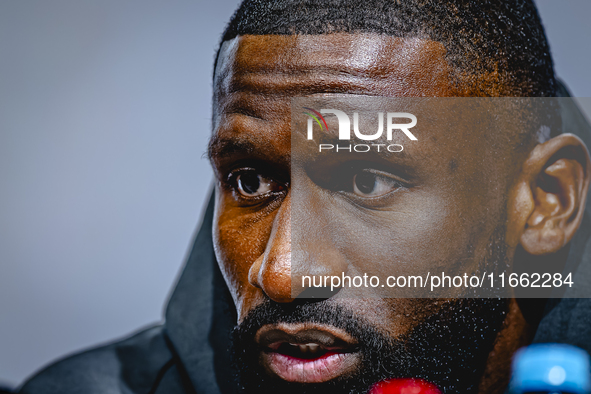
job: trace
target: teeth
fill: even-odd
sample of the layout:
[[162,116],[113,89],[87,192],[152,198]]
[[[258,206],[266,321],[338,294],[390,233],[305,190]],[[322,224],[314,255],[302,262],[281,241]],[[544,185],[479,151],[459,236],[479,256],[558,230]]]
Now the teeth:
[[291,346],[298,347],[301,353],[315,353],[319,351],[321,347],[318,344],[314,343],[302,344],[298,344],[290,343]]

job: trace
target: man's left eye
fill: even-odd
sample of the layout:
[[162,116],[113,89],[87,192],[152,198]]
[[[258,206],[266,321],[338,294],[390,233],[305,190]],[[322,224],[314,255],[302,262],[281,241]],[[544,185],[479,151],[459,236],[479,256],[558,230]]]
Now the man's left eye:
[[259,173],[255,170],[242,170],[235,174],[235,190],[242,196],[246,198],[254,198],[281,191],[284,189],[284,186],[270,178],[267,177]]
[[384,195],[402,186],[400,183],[393,179],[368,170],[364,170],[354,174],[352,182],[352,192],[357,196],[366,198],[377,197]]

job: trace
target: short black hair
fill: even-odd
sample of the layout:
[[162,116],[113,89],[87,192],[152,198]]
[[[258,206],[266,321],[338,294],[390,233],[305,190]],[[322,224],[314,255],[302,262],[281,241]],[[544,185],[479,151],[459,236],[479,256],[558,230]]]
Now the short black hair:
[[552,60],[548,44],[540,18],[533,0],[244,0],[234,14],[223,34],[222,43],[241,35],[278,35],[346,33],[374,33],[407,38],[421,38],[441,42],[447,50],[447,59],[453,68],[458,86],[470,88],[470,95],[495,96],[542,97],[555,97],[557,89]]

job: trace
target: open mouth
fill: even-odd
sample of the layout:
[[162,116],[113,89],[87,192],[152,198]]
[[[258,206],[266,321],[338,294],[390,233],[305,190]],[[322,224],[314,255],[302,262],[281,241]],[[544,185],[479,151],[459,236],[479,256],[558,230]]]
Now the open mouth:
[[290,382],[309,383],[321,383],[345,375],[355,370],[361,361],[357,349],[357,342],[346,333],[333,327],[308,323],[289,324],[282,323],[275,325],[268,325],[261,328],[254,338],[261,347],[261,361],[266,370],[282,379]]
[[328,357],[335,354],[344,353],[343,349],[335,348],[326,348],[320,344],[316,343],[308,343],[304,344],[281,342],[277,342],[268,347],[268,351],[275,352],[290,357],[305,360],[313,360]]

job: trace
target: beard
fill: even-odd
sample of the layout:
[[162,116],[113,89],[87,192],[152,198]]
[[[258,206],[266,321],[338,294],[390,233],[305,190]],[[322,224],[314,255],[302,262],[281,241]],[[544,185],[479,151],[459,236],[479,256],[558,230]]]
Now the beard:
[[[499,294],[490,294],[493,298],[466,298],[438,301],[441,306],[437,313],[428,317],[402,337],[394,338],[333,297],[322,301],[297,299],[289,303],[278,303],[268,300],[252,310],[242,322],[231,333],[231,354],[236,377],[243,393],[281,393],[366,394],[374,384],[385,379],[398,378],[420,378],[435,384],[445,393],[477,393],[487,360],[508,311],[509,299],[502,299]],[[263,326],[281,323],[297,323],[308,322],[333,326],[346,332],[356,340],[361,362],[356,370],[323,383],[300,383],[288,382],[268,373],[260,363],[260,355],[263,350],[254,340],[256,332]],[[478,264],[481,271],[505,272],[508,267],[504,237],[505,229],[501,226],[495,230],[489,241],[487,256]]]
[[[507,300],[497,299],[460,299],[453,302],[446,302],[440,311],[417,326],[403,338],[395,339],[382,332],[367,321],[356,316],[354,312],[332,300],[326,300],[315,303],[300,303],[281,304],[270,301],[255,308],[232,333],[232,350],[233,360],[240,386],[248,393],[352,393],[366,393],[376,382],[391,378],[421,378],[435,384],[445,393],[465,393],[476,392],[489,354],[507,312]],[[329,325],[342,329],[358,341],[358,351],[361,356],[360,367],[353,373],[322,383],[294,383],[269,375],[259,361],[261,349],[253,339],[256,333],[263,325],[281,323],[310,322]]]

